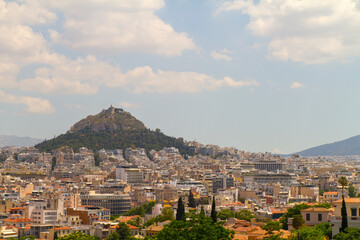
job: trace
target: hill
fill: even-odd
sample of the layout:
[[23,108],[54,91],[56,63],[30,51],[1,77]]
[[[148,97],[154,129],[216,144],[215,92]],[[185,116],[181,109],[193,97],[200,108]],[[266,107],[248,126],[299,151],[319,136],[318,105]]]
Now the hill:
[[137,130],[146,129],[145,125],[130,114],[122,109],[116,108],[111,106],[109,109],[105,110],[94,116],[91,115],[81,120],[73,125],[68,132],[71,133],[80,132],[83,130],[89,129],[95,132],[106,131],[129,130]]
[[335,156],[356,155],[360,155],[360,135],[358,135],[353,137],[340,141],[328,144],[326,144],[311,148],[295,153],[293,154],[297,154],[303,156],[328,156],[332,155]]
[[12,135],[0,135],[0,147],[11,146],[19,147],[30,146],[34,146],[34,145],[43,141],[43,139],[40,139],[28,137],[20,137]]
[[125,149],[131,147],[145,148],[148,152],[153,149],[159,150],[165,147],[174,147],[178,148],[181,154],[188,154],[189,152],[187,147],[184,143],[182,139],[179,139],[165,135],[159,130],[153,131],[146,128],[144,124],[129,113],[117,108],[111,107],[94,116],[89,116],[73,125],[67,133],[59,135],[58,137],[45,141],[35,146],[37,148],[42,151],[50,152],[61,147],[66,146],[71,147],[74,151],[78,151],[80,147],[86,147],[93,150],[106,149]]

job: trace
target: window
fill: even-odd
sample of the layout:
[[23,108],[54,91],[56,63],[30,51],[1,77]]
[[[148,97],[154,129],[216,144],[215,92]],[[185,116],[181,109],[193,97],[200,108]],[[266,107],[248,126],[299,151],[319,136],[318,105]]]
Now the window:
[[351,208],[351,216],[357,216],[357,209],[355,208]]
[[318,214],[318,221],[322,221],[322,214]]
[[310,221],[310,214],[308,212],[306,215],[306,221]]

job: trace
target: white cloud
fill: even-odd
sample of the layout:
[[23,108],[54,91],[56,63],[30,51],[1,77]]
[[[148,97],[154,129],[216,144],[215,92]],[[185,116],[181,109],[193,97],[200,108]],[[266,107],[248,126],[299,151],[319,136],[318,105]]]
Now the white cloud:
[[51,113],[55,112],[55,108],[53,107],[49,101],[41,98],[30,97],[26,96],[17,96],[9,94],[6,93],[0,90],[0,102],[4,103],[26,105],[26,111],[29,113],[38,113],[40,114]]
[[[65,17],[65,21],[63,26],[64,32],[51,31],[52,40],[68,47],[96,55],[115,55],[128,52],[153,53],[168,56],[180,56],[184,50],[194,50],[196,47],[192,40],[183,32],[177,32],[168,24],[156,16],[155,12],[165,6],[162,0],[113,1],[77,0],[78,1],[67,0],[47,0],[43,2],[50,7],[62,11]],[[77,10],[82,8],[82,12]]]
[[122,108],[128,109],[133,108],[138,108],[141,106],[135,103],[127,102],[122,102],[118,104],[120,105],[119,106]]
[[301,88],[305,87],[305,85],[301,83],[297,82],[293,82],[291,85],[291,89],[294,89]]
[[168,93],[177,92],[193,93],[208,90],[215,90],[221,87],[231,87],[260,86],[255,80],[237,81],[229,77],[225,77],[222,79],[217,79],[205,74],[194,72],[186,72],[164,71],[160,70],[154,71],[150,66],[138,67],[129,71],[123,72],[117,67],[101,61],[92,56],[70,60],[59,57],[57,63],[52,65],[35,69],[35,78],[29,78],[16,82],[16,86],[21,90],[26,91],[39,92],[45,94],[80,94],[87,95],[96,94],[100,86],[115,87],[124,88],[131,92],[138,94],[146,92]]
[[[157,53],[168,56],[179,55],[186,49],[193,49],[196,45],[183,33],[178,33],[156,16],[154,12],[165,5],[161,0],[114,1],[100,4],[97,0],[77,1],[37,1],[25,0],[20,3],[14,2],[6,3],[0,0],[0,73],[0,90],[3,97],[2,101],[11,104],[23,104],[27,106],[27,112],[39,113],[55,111],[48,100],[24,96],[16,96],[5,94],[3,90],[13,88],[23,91],[28,91],[45,94],[80,94],[87,95],[96,94],[101,86],[125,88],[134,93],[152,92],[159,93],[186,92],[198,92],[206,90],[215,90],[221,87],[259,86],[255,80],[241,81],[236,81],[228,77],[218,79],[205,74],[193,72],[182,72],[154,70],[147,66],[143,67],[138,67],[126,72],[121,71],[120,67],[100,60],[93,56],[80,57],[72,59],[51,50],[51,46],[41,34],[32,29],[29,25],[52,23],[57,18],[51,11],[55,9],[64,13],[65,18],[64,33],[58,33],[52,30],[50,34],[61,42],[73,40],[74,47],[81,42],[98,51],[111,51],[115,54],[126,49]],[[225,55],[231,52],[225,49],[219,52]],[[27,74],[23,76],[20,72],[26,67]],[[115,39],[126,42],[111,42]],[[83,11],[76,11],[81,7]]]
[[257,4],[253,1],[237,0],[224,2],[217,12],[225,11],[240,10],[251,17],[247,28],[254,34],[258,36],[271,39],[268,45],[269,58],[277,60],[288,60],[310,64],[315,64],[324,63],[335,60],[345,60],[360,56],[360,5],[358,1],[354,0],[347,0],[339,1],[335,0],[321,1],[303,0],[299,1],[281,0],[260,0]]
[[212,51],[210,55],[211,55],[211,57],[215,58],[213,59],[220,60],[231,61],[232,59],[231,57],[226,54],[231,52],[226,49],[224,49],[222,50],[218,52],[214,50],[215,51]]
[[21,90],[38,92],[46,94],[76,94],[91,95],[97,93],[98,87],[113,78],[121,74],[120,70],[104,62],[98,61],[94,56],[89,56],[85,58],[79,58],[75,60],[70,60],[60,56],[55,64],[39,68],[35,70],[36,77],[32,78],[28,78],[18,82],[18,86]]
[[190,93],[199,92],[205,90],[215,90],[220,87],[226,86],[231,87],[256,86],[260,85],[255,80],[243,81],[236,81],[228,77],[221,79],[216,79],[208,75],[194,72],[186,72],[164,71],[159,70],[154,72],[148,65],[144,67],[138,67],[121,75],[120,78],[113,78],[113,81],[110,81],[106,84],[110,87],[125,87],[134,93],[153,92],[164,93],[181,92]]
[[44,24],[54,22],[57,18],[56,14],[50,11],[43,6],[40,1],[28,0],[21,0],[21,4],[14,1],[9,2],[3,1],[5,0],[0,0],[0,24],[5,24],[9,25],[16,24],[14,25],[21,24],[31,25]]

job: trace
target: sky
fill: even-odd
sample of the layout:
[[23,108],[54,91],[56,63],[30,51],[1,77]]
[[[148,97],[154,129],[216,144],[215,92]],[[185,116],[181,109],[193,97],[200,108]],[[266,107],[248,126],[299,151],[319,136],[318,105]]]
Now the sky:
[[66,132],[73,124],[88,115],[94,115],[111,105],[123,108],[142,121],[151,129],[160,128],[165,134],[223,147],[236,147],[242,150],[255,152],[292,153],[311,147],[344,139],[360,133],[360,80],[360,0],[254,0],[214,0],[204,1],[182,0],[26,0],[10,1],[0,0],[0,135],[11,135],[50,138]]

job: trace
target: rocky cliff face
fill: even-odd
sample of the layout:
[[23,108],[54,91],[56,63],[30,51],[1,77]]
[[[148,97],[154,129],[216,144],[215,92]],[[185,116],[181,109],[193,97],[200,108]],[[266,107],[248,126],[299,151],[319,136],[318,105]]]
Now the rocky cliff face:
[[73,133],[78,132],[85,129],[88,129],[95,132],[104,131],[132,130],[137,130],[147,128],[142,122],[138,120],[134,117],[128,112],[127,112],[122,109],[111,106],[110,108],[104,110],[95,116],[91,115],[81,120],[73,125],[67,133]]

